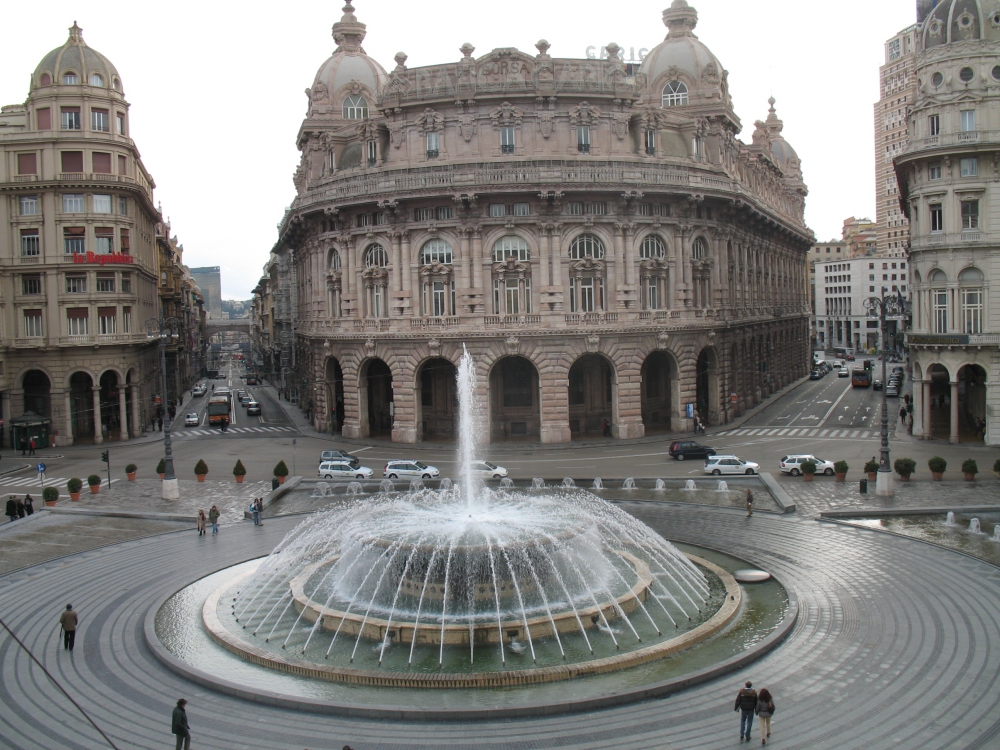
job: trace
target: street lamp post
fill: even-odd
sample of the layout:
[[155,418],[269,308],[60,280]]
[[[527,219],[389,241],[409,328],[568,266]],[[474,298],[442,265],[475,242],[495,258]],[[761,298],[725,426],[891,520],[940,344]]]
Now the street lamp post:
[[894,492],[888,437],[888,410],[886,388],[887,388],[888,324],[889,320],[902,320],[905,316],[905,302],[901,295],[888,295],[883,287],[883,297],[870,297],[865,301],[864,306],[868,317],[879,319],[881,335],[882,382],[880,446],[880,455],[876,483],[876,494],[880,496],[893,496]]
[[164,441],[164,459],[165,469],[161,497],[167,500],[174,500],[179,499],[179,492],[178,481],[174,473],[170,433],[170,422],[167,412],[167,370],[165,353],[168,339],[175,340],[180,336],[177,332],[180,321],[174,317],[166,317],[161,319],[151,318],[146,321],[147,339],[152,340],[159,340],[163,395],[162,402],[165,417],[163,429]]

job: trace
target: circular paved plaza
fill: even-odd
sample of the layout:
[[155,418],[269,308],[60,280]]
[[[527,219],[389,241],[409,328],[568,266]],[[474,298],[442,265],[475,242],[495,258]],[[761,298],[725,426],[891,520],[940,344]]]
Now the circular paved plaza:
[[[800,611],[792,633],[781,646],[744,669],[663,698],[579,714],[462,723],[352,718],[256,705],[195,685],[166,668],[144,643],[143,624],[150,606],[197,578],[240,561],[267,554],[299,518],[272,518],[262,529],[246,524],[223,528],[218,538],[199,537],[192,531],[166,534],[80,553],[0,578],[0,613],[121,749],[171,747],[170,712],[178,697],[186,697],[195,748],[286,748],[300,750],[399,748],[706,748],[738,747],[738,714],[732,710],[737,689],[747,678],[772,690],[777,706],[770,745],[781,748],[947,748],[951,750],[1000,747],[1000,569],[929,544],[868,530],[821,523],[805,517],[757,514],[751,519],[732,509],[627,503],[622,506],[671,540],[721,549],[774,573],[797,597]],[[0,640],[0,747],[41,750],[108,747],[9,637]],[[57,617],[68,601],[81,613],[81,630],[72,656],[60,648]]]

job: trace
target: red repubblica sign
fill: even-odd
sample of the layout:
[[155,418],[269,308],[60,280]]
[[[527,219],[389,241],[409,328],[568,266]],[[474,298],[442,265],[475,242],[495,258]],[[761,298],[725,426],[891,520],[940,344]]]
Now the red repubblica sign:
[[89,252],[73,254],[73,262],[77,264],[97,264],[101,265],[110,264],[130,264],[134,263],[133,256],[123,253],[99,254],[88,251]]

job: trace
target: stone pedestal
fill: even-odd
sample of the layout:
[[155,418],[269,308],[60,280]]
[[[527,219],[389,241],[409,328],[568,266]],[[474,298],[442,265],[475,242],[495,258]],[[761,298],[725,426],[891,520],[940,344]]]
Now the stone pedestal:
[[879,471],[876,475],[876,482],[875,495],[883,497],[890,497],[894,495],[893,476],[892,471],[883,472]]
[[161,498],[167,500],[175,500],[179,499],[179,483],[176,478],[171,480],[166,479],[161,480],[162,488]]

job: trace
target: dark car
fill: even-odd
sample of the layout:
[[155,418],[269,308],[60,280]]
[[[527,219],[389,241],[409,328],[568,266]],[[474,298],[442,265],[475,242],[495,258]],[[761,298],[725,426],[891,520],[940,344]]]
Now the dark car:
[[810,380],[818,380],[822,378],[822,374],[819,370],[813,369],[810,374]]
[[359,464],[360,462],[358,458],[342,450],[332,449],[334,450],[325,450],[321,452],[321,462],[328,461],[334,461],[345,460],[353,464]]
[[254,401],[250,401],[247,405],[247,416],[256,415],[261,415],[261,406],[259,402]]
[[872,386],[873,390],[882,390],[883,386],[883,384],[881,380],[875,380],[872,382]]
[[716,453],[715,449],[705,446],[693,441],[676,441],[671,444],[669,451],[669,455],[678,460],[684,460],[687,458],[705,458]]

